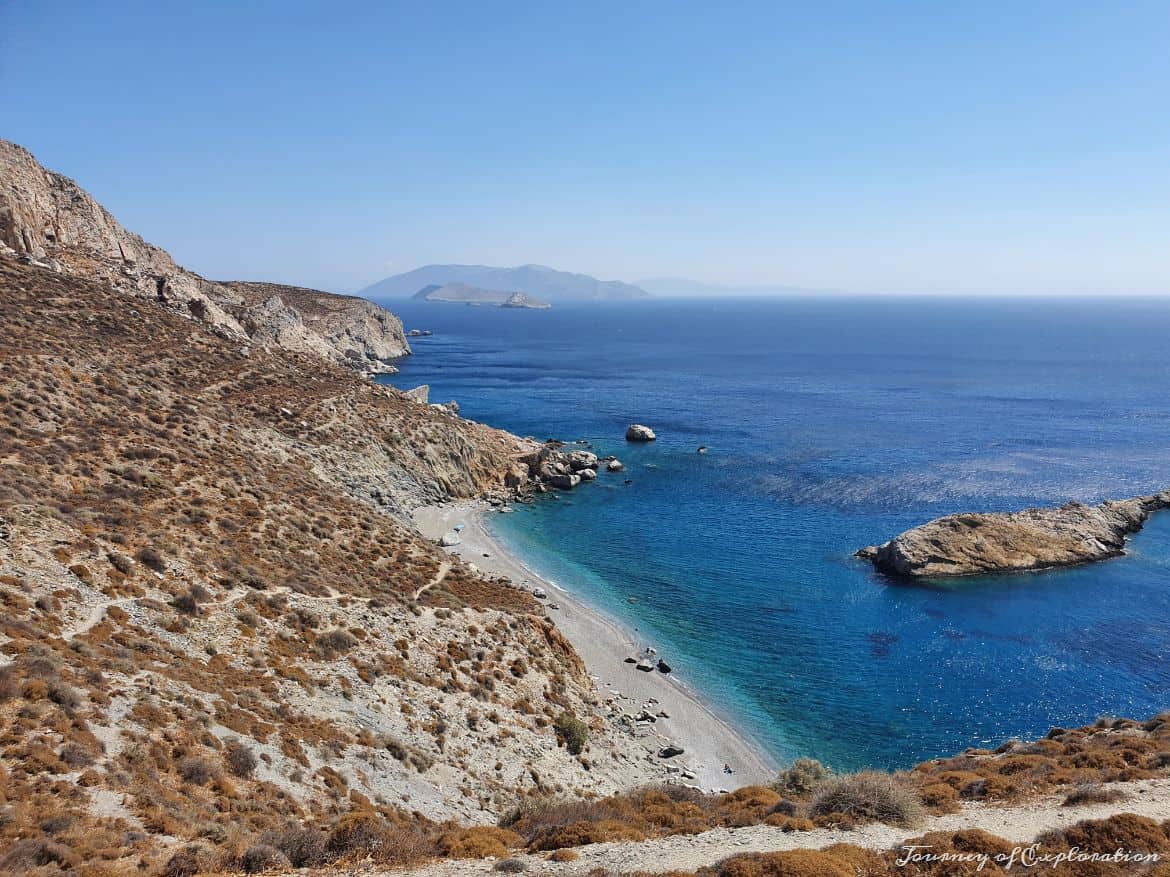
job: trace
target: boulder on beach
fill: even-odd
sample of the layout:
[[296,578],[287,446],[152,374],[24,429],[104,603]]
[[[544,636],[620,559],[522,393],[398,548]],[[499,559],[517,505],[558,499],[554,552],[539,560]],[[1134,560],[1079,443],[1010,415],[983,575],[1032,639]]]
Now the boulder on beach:
[[668,674],[672,672],[672,668],[665,661],[660,659],[657,663],[657,668],[660,672],[664,674]]
[[650,427],[640,424],[635,423],[628,426],[625,437],[627,441],[634,442],[647,442],[656,440],[656,435]]
[[532,595],[537,599],[543,599],[547,598],[547,593],[544,588],[539,587],[533,588]]
[[459,545],[461,542],[460,537],[455,533],[447,533],[442,536],[440,540],[440,545],[443,547],[453,547]]
[[683,754],[685,750],[681,747],[674,745],[669,745],[659,750],[659,756],[664,759],[668,759]]

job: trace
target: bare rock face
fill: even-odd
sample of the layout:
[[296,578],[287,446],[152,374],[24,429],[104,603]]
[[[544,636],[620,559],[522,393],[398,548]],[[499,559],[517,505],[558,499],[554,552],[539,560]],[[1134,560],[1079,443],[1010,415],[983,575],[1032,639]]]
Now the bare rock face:
[[25,148],[0,139],[0,256],[14,257],[73,276],[104,282],[123,294],[160,301],[171,310],[208,325],[224,338],[250,339],[259,345],[316,353],[365,372],[395,371],[389,360],[410,353],[399,319],[368,301],[311,290],[265,284],[226,284],[210,281],[176,264],[169,254],[129,231],[73,180],[43,168]]
[[410,352],[399,317],[360,297],[337,295],[316,290],[276,284],[232,281],[220,284],[242,299],[237,312],[254,339],[287,349],[315,352],[367,373],[392,373],[396,371],[391,361]]
[[960,514],[946,516],[911,529],[884,544],[861,549],[855,556],[871,561],[880,572],[899,577],[942,577],[967,576],[1046,569],[1102,560],[1123,554],[1126,537],[1140,530],[1152,512],[1170,507],[1170,490],[1159,494],[1103,503],[1093,506],[1072,502],[1057,508],[1034,508],[1012,513]]

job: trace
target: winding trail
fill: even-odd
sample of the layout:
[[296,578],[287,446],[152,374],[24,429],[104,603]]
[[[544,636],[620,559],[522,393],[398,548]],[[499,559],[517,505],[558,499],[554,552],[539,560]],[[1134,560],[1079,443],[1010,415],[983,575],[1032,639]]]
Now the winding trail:
[[135,597],[100,602],[91,608],[87,616],[62,634],[62,638],[67,642],[73,641],[76,637],[84,634],[99,624],[104,618],[109,608],[116,606],[130,605],[141,598]]
[[[1027,845],[1043,832],[1067,827],[1086,819],[1100,819],[1120,813],[1132,813],[1160,821],[1170,820],[1170,778],[1113,785],[1129,794],[1127,800],[1118,803],[1062,807],[1063,795],[1040,798],[1014,806],[967,805],[958,813],[926,818],[912,830],[873,823],[849,832],[828,829],[786,833],[779,829],[762,825],[736,829],[716,829],[693,836],[675,836],[646,841],[597,844],[575,848],[580,857],[575,863],[552,863],[537,855],[518,854],[530,873],[583,875],[598,867],[614,874],[636,871],[660,873],[672,870],[692,871],[737,854],[824,848],[841,842],[876,850],[896,849],[907,841],[930,832],[981,829],[1015,843]],[[493,873],[494,860],[447,860],[410,870],[393,873],[418,877],[460,877]]]
[[450,561],[445,560],[441,563],[438,571],[431,581],[419,588],[414,594],[412,600],[416,601],[427,591],[441,583],[454,564]]

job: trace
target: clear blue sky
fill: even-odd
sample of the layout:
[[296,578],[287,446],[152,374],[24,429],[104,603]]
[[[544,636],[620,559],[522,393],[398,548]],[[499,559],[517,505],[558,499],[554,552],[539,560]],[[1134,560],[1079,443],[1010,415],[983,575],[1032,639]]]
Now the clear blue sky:
[[76,178],[131,228],[172,251],[181,262],[211,277],[269,279],[346,291],[427,262],[542,263],[620,280],[671,274],[730,284],[786,284],[865,291],[1170,292],[1170,2],[941,2],[659,3],[233,3],[45,2],[0,0],[0,135],[28,146],[44,164]]

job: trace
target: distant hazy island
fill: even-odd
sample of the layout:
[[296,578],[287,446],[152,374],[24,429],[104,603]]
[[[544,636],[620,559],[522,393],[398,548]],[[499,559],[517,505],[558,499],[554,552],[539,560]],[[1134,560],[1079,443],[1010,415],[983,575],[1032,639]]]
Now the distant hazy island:
[[414,294],[413,299],[435,302],[443,302],[477,304],[489,304],[498,307],[520,309],[546,309],[552,306],[549,303],[521,291],[509,291],[483,288],[455,282],[441,285],[429,284]]
[[440,287],[459,285],[487,290],[505,290],[516,291],[554,303],[561,300],[646,298],[651,294],[641,287],[619,281],[605,281],[586,275],[557,270],[546,266],[530,264],[511,268],[471,265],[450,264],[446,265],[429,265],[386,278],[362,290],[359,294],[367,298],[421,297],[418,292],[429,286]]

